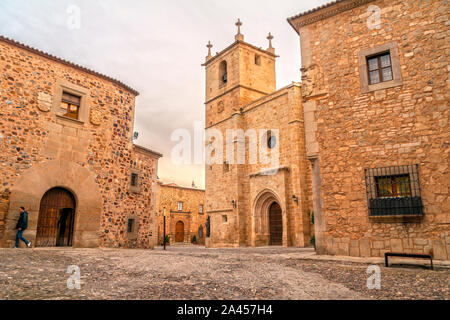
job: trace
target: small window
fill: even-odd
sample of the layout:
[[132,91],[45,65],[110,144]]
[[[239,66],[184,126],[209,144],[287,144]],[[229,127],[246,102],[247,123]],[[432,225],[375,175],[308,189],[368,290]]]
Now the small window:
[[128,233],[132,233],[134,232],[135,220],[136,219],[128,219],[127,231]]
[[132,173],[131,176],[131,186],[133,187],[137,187],[138,185],[138,174],[134,173]]
[[66,92],[63,92],[61,102],[61,108],[66,112],[62,115],[65,117],[71,118],[77,120],[79,119],[79,114],[81,103],[81,97],[70,94]]
[[393,79],[393,73],[392,68],[391,57],[389,52],[373,56],[367,58],[367,62],[369,78],[369,84],[371,85],[383,82],[392,81]]
[[200,205],[199,208],[199,213],[201,213],[202,215],[203,211],[203,205]]
[[183,209],[183,202],[178,202],[178,211],[182,211]]
[[227,215],[222,215],[222,219],[223,223],[227,223],[228,222]]
[[261,65],[261,56],[259,55],[255,55],[255,64],[259,66]]
[[230,171],[230,167],[228,162],[224,162],[223,169],[224,173],[225,173]]
[[267,147],[270,149],[272,149],[276,147],[277,140],[276,137],[270,129],[269,131],[267,131],[266,135]]

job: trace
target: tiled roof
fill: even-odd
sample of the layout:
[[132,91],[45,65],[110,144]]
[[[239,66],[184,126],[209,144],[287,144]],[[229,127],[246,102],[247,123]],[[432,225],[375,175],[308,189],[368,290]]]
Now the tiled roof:
[[135,95],[140,95],[137,91],[120,81],[110,77],[84,67],[63,59],[37,49],[0,35],[0,40],[9,44],[20,48],[54,61],[65,65],[82,71],[87,73],[101,78],[111,82],[125,89]]
[[336,0],[329,3],[327,3],[323,5],[309,10],[301,13],[292,17],[288,18],[288,20],[292,20],[298,18],[312,13],[318,11],[336,4],[342,2],[346,0]]
[[367,3],[374,1],[375,0],[336,0],[331,2],[294,16],[287,19],[293,28],[298,32],[300,27],[325,19],[338,14],[345,11],[353,9]]

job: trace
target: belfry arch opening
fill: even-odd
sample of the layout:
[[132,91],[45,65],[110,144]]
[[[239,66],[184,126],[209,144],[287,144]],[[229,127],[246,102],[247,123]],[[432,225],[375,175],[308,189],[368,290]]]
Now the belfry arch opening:
[[74,195],[66,189],[57,187],[49,190],[45,193],[41,200],[38,221],[35,247],[71,247],[73,243],[73,238],[75,221],[76,205],[76,201]]

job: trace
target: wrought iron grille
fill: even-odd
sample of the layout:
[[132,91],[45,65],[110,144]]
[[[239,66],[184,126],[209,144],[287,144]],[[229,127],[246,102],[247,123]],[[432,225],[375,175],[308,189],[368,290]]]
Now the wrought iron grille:
[[369,211],[369,216],[384,216],[407,215],[423,215],[423,205],[421,195],[419,176],[419,169],[418,165],[408,165],[406,166],[401,166],[367,169],[365,171],[366,186]]

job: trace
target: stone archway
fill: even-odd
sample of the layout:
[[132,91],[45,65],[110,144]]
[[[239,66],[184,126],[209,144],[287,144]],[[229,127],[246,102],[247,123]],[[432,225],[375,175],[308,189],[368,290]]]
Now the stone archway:
[[95,180],[95,174],[86,168],[75,163],[59,160],[52,161],[46,161],[35,165],[23,173],[14,184],[11,189],[9,210],[6,222],[5,238],[10,244],[14,240],[15,234],[15,227],[19,214],[19,207],[24,206],[29,213],[29,218],[28,229],[24,232],[25,237],[33,242],[36,240],[38,220],[41,201],[46,192],[54,188],[63,188],[69,191],[73,196],[76,203],[72,247],[99,247],[99,234],[100,222],[102,211],[102,203],[100,190]]
[[252,246],[287,245],[286,236],[286,227],[285,210],[283,210],[282,203],[276,193],[267,189],[259,193],[254,202],[252,218]]
[[40,205],[35,244],[36,247],[55,247],[72,246],[74,227],[76,203],[73,194],[69,191],[63,188],[52,188],[44,194]]

